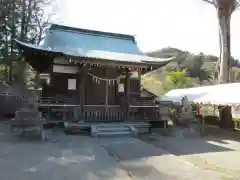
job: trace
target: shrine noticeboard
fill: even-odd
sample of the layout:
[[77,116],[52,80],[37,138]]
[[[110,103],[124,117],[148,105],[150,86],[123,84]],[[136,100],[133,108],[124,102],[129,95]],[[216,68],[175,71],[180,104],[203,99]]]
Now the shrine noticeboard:
[[76,90],[76,79],[68,79],[68,90]]
[[118,84],[118,92],[124,92],[124,84]]

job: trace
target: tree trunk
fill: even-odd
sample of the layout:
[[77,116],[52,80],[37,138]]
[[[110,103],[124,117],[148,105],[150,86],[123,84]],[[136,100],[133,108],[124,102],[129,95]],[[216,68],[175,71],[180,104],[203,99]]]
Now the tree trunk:
[[[230,43],[230,19],[231,15],[229,16],[219,15],[219,19],[220,37],[220,51],[221,53],[219,66],[220,66],[219,72],[218,81],[220,84],[225,83],[229,83],[230,77],[229,75],[230,69],[231,50]],[[219,109],[220,127],[225,128],[233,128],[233,122],[232,118],[231,107],[229,106],[224,106]]]
[[14,40],[16,32],[15,17],[16,19],[15,15],[16,7],[16,1],[14,0],[12,2],[12,23],[11,38],[11,52],[10,56],[11,56],[9,60],[8,58],[9,64],[9,79],[8,79],[11,84],[13,79],[12,78],[13,65],[13,61],[15,57],[13,53],[14,51]]
[[25,33],[26,23],[26,0],[22,0],[22,7],[21,22],[20,36],[20,40],[23,41],[26,35],[27,34],[23,34]]
[[[4,44],[4,58],[8,60],[9,56],[9,46],[8,35],[9,37],[7,26],[7,21],[4,17],[4,26],[3,24],[4,28],[4,37],[5,35]],[[7,81],[8,81],[8,72],[9,74],[8,68],[4,68],[4,80]],[[5,64],[4,66],[6,67]]]
[[218,111],[219,109],[219,113],[220,121],[219,126],[222,128],[230,129],[234,128],[234,124],[232,118],[232,114],[231,107],[229,106],[219,106]]

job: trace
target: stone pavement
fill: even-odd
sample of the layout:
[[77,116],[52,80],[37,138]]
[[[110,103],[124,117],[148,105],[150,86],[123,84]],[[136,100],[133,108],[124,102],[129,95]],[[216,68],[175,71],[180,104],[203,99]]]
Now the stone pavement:
[[133,179],[142,180],[148,179],[153,180],[157,179],[166,180],[185,180],[189,179],[201,180],[212,179],[216,180],[221,179],[221,174],[200,169],[185,161],[180,159],[173,155],[168,152],[149,144],[137,139],[126,137],[120,137],[116,138],[100,138],[99,141],[110,153],[114,154],[124,169],[129,172]]
[[4,180],[76,180],[131,180],[128,174],[120,166],[113,157],[109,156],[108,152],[102,147],[97,144],[94,140],[89,137],[79,136],[67,136],[61,132],[50,133],[52,141],[46,142],[37,142],[21,141],[14,139],[14,141],[3,141],[3,137],[0,138],[0,179]]
[[221,174],[203,170],[194,166],[186,161],[181,160],[168,152],[137,139],[131,137],[101,138],[96,139],[86,136],[72,135],[67,137],[63,132],[53,131],[48,131],[47,134],[49,138],[47,142],[39,142],[27,140],[21,140],[7,133],[7,127],[1,124],[0,129],[0,180],[76,180],[148,180],[146,179],[155,180],[159,179],[164,180],[183,180],[192,179],[201,180],[212,179],[216,180],[220,179]]
[[222,174],[222,176],[229,180],[232,179],[236,180],[240,178],[240,162],[237,157],[240,157],[240,142],[235,140],[229,140],[232,138],[224,138],[209,136],[202,138],[183,138],[169,137],[157,135],[142,137],[142,139],[147,141],[155,146],[170,152],[176,155],[176,156],[193,164],[201,169],[205,169]]

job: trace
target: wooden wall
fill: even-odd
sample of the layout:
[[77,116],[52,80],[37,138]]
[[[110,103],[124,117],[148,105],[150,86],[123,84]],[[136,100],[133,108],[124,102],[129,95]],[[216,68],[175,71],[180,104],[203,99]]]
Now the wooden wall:
[[[105,83],[102,81],[100,81],[100,84],[95,83],[92,78],[93,77],[88,74],[86,75],[85,88],[86,92],[84,93],[86,94],[85,99],[85,104],[91,105],[94,104],[99,104],[104,105],[105,103]],[[92,70],[88,70],[87,74],[89,72],[99,77],[105,77],[105,68],[92,68]]]
[[[123,97],[124,93],[118,93],[118,85],[117,83],[109,85],[106,85],[107,81],[100,81],[99,84],[93,81],[92,77],[89,73],[93,74],[98,77],[108,78],[109,79],[113,79],[119,77],[120,73],[113,68],[107,68],[109,69],[98,67],[94,67],[87,69],[85,76],[85,100],[84,104],[91,105],[106,105],[106,86],[108,89],[108,105],[119,105]],[[43,89],[43,96],[54,97],[62,97],[71,98],[75,99],[75,103],[80,103],[80,83],[82,74],[80,68],[76,69],[77,66],[70,69],[68,65],[67,71],[61,72],[63,73],[57,72],[53,72],[53,68],[51,75],[50,85]],[[130,96],[140,96],[140,79],[135,79],[130,80]],[[76,90],[68,90],[68,79],[76,79]],[[122,78],[121,83],[125,82]]]
[[[104,105],[106,100],[106,86],[108,89],[108,103],[109,105],[113,105],[118,104],[116,100],[117,92],[117,84],[106,85],[107,82],[105,81],[100,81],[100,83],[99,84],[93,81],[92,76],[88,74],[87,76],[86,85],[86,99],[85,103],[88,104],[97,104]],[[110,69],[106,70],[105,68],[93,68],[90,70],[88,70],[88,72],[95,75],[99,77],[108,78],[115,78],[119,76],[120,74],[114,70]]]
[[51,78],[51,83],[50,83],[53,95],[67,97],[78,97],[78,86],[76,86],[76,90],[68,90],[68,79],[76,79],[76,85],[79,84],[77,74],[68,74],[56,73],[52,73]]

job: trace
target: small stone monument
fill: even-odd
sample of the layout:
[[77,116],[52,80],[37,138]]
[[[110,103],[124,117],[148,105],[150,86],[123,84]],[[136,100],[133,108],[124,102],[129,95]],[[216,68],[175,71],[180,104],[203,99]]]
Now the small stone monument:
[[36,90],[30,90],[25,92],[24,101],[23,107],[18,110],[15,114],[15,118],[11,121],[11,130],[18,129],[20,130],[21,134],[21,136],[28,134],[27,132],[34,132],[40,135],[41,140],[43,140],[45,139],[43,126],[44,122],[41,117],[41,112],[38,111],[39,99],[39,92]]
[[180,117],[179,115],[179,125],[188,126],[189,123],[192,117],[192,107],[188,100],[186,96],[184,97],[182,97],[181,100]]

